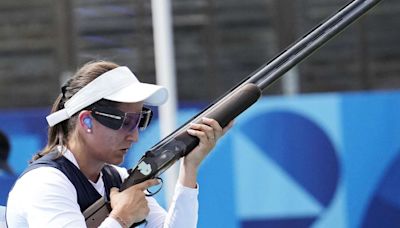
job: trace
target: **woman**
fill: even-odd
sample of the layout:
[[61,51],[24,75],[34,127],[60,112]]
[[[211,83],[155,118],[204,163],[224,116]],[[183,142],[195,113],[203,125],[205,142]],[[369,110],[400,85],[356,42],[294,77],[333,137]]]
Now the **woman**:
[[167,213],[152,197],[146,197],[144,192],[148,187],[158,184],[157,180],[149,180],[133,186],[121,192],[117,191],[122,182],[128,175],[126,169],[118,167],[131,145],[138,141],[138,129],[144,129],[152,112],[143,105],[160,105],[167,100],[167,89],[156,85],[140,83],[129,69],[110,62],[98,61],[86,64],[67,82],[53,106],[52,112],[47,118],[50,127],[47,146],[35,156],[32,163],[18,180],[9,195],[7,207],[7,222],[9,227],[86,227],[85,220],[82,213],[86,208],[101,197],[105,197],[111,201],[111,211],[108,217],[101,223],[100,227],[127,227],[146,219],[146,227],[196,227],[198,211],[196,175],[198,168],[202,161],[214,146],[216,142],[232,125],[222,129],[215,120],[205,118],[201,124],[192,124],[188,133],[199,138],[199,144],[181,163],[179,178],[171,206]]

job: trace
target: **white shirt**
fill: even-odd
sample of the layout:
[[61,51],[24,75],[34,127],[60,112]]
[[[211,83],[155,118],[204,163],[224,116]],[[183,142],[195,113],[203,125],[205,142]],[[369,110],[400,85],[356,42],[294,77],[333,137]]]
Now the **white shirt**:
[[[28,227],[32,228],[55,227],[72,227],[77,228],[82,227],[86,227],[85,220],[80,210],[79,204],[77,202],[77,193],[75,188],[66,176],[58,169],[51,167],[41,167],[30,171],[18,179],[8,198],[6,217],[9,228],[21,228]],[[162,227],[168,227],[183,228],[196,227],[198,215],[198,190],[182,186],[178,183],[169,209],[167,213],[152,197],[147,197],[148,205],[150,210],[145,227],[149,228]],[[102,228],[121,227],[115,219],[109,217],[104,220],[100,227]],[[102,178],[96,183],[91,182],[100,195],[104,195],[105,190]],[[79,168],[75,158],[69,150],[63,155]],[[127,169],[115,166],[123,180],[128,176]]]

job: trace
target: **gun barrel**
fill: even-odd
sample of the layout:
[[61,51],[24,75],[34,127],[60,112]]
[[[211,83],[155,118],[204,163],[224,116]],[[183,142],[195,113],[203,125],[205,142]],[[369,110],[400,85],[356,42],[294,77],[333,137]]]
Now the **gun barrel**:
[[178,135],[182,134],[187,128],[189,123],[194,122],[198,122],[202,117],[206,117],[209,111],[225,102],[230,96],[247,84],[251,83],[257,85],[262,90],[263,90],[277,80],[286,72],[310,55],[336,35],[345,29],[349,25],[368,11],[382,0],[353,0],[342,8],[336,13],[319,25],[313,29],[270,61],[259,68],[244,79],[192,118],[185,123],[180,127],[151,148],[150,151],[172,140]]
[[345,6],[332,16],[316,27],[277,56],[268,63],[259,68],[246,82],[257,84],[260,88],[262,90],[269,86],[285,73],[303,60],[329,41],[372,8],[378,4],[381,0],[355,0]]

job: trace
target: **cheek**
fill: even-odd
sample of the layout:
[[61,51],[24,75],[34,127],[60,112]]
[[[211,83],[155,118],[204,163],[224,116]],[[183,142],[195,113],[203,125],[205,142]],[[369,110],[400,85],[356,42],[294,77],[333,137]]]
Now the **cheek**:
[[106,127],[101,125],[102,124],[97,123],[97,124],[94,128],[95,143],[99,146],[101,145],[107,147],[107,148],[112,147],[115,143],[118,137],[117,131],[115,131]]
[[116,153],[120,148],[124,141],[124,135],[119,133],[121,132],[120,131],[116,131],[102,126],[96,126],[96,128],[94,128],[93,135],[93,141],[91,142],[91,146],[93,150],[95,156],[109,163],[111,158],[112,160]]
[[99,134],[97,138],[96,136],[96,144],[99,148],[103,148],[107,150],[109,150],[116,147],[118,142],[118,136],[114,134]]
[[103,135],[97,134],[94,141],[91,144],[91,148],[90,152],[95,159],[103,161],[107,163],[114,163],[113,159],[115,148],[117,148],[118,142],[117,144],[117,140],[114,136],[110,135]]

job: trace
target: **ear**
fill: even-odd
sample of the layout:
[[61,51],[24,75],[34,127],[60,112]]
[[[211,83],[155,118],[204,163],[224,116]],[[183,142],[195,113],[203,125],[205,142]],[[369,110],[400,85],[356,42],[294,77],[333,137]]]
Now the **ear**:
[[91,133],[92,132],[93,124],[93,119],[91,115],[91,112],[87,110],[86,110],[79,112],[79,123],[80,127],[84,129],[87,133]]

